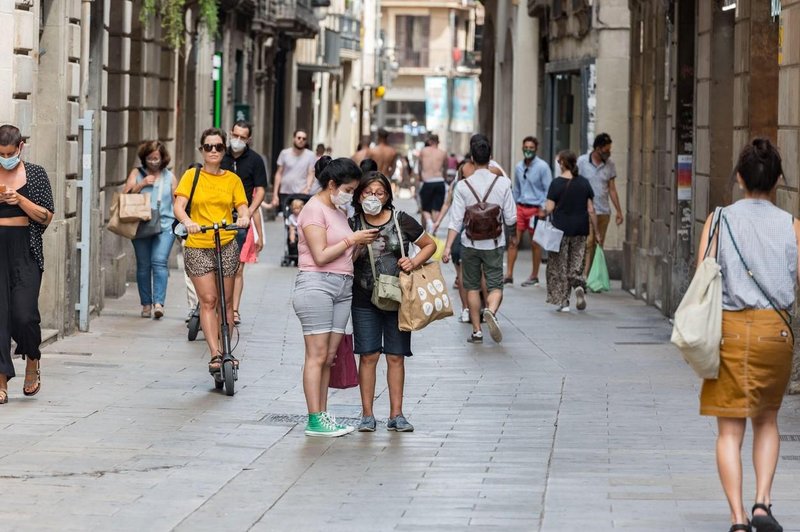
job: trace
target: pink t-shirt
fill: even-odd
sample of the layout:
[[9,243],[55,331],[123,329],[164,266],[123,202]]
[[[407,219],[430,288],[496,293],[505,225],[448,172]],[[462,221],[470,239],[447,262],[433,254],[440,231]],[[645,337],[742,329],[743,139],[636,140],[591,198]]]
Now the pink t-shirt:
[[327,237],[327,246],[335,245],[353,234],[348,223],[346,215],[338,209],[327,206],[314,196],[307,203],[300,212],[297,220],[299,237],[298,246],[299,271],[306,271],[334,273],[353,275],[352,247],[346,250],[341,256],[330,262],[320,266],[315,263],[305,237],[303,229],[308,226],[318,226],[325,229]]

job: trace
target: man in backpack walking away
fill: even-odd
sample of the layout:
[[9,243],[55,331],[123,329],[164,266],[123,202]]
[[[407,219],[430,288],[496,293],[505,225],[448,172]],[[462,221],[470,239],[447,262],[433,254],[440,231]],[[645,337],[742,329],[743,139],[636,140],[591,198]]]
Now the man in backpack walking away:
[[[510,233],[515,227],[517,214],[509,180],[496,175],[488,169],[491,158],[491,145],[484,135],[474,135],[470,142],[470,150],[476,170],[471,176],[458,182],[454,190],[449,229],[443,257],[444,262],[449,262],[453,243],[456,237],[463,229],[465,233],[462,238],[462,283],[467,292],[470,321],[474,330],[467,342],[475,344],[483,342],[480,309],[481,275],[485,274],[488,296],[483,316],[493,340],[498,343],[502,341],[502,333],[496,317],[503,295],[503,263],[506,230]],[[511,244],[517,244],[513,236]]]
[[615,183],[617,174],[615,164],[611,159],[612,138],[606,133],[600,133],[595,138],[592,151],[580,156],[577,161],[578,174],[589,180],[595,195],[594,204],[597,215],[599,239],[591,232],[587,240],[584,268],[584,278],[588,277],[592,265],[596,247],[596,241],[599,240],[601,247],[604,243],[611,216],[611,203],[616,211],[615,221],[618,226],[622,224],[624,220]]
[[[516,165],[514,173],[513,194],[517,207],[516,239],[518,243],[526,231],[533,235],[534,230],[531,226],[531,220],[535,220],[546,201],[549,188],[553,178],[549,165],[536,155],[538,147],[538,141],[535,137],[529,136],[523,140],[522,148],[524,159]],[[539,286],[538,275],[541,261],[542,249],[533,241],[531,242],[533,257],[532,272],[529,278],[522,282],[522,286]],[[505,284],[513,284],[513,273],[518,251],[518,246],[509,245],[508,252],[508,270],[504,280]]]

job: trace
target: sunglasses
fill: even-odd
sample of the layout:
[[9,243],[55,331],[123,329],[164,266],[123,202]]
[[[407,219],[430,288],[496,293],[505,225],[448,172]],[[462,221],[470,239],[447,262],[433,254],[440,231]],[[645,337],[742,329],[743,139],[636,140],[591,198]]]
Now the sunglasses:
[[295,138],[298,140],[304,141],[308,138],[304,137],[299,137],[299,136]]
[[221,143],[215,144],[203,144],[201,148],[204,151],[208,153],[214,151],[221,153],[225,152],[226,148],[225,144]]

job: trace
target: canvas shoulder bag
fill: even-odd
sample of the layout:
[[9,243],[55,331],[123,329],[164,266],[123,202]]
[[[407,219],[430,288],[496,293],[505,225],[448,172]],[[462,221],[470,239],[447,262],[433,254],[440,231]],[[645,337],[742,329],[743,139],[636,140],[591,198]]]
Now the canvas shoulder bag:
[[482,240],[494,240],[496,244],[503,231],[503,219],[501,206],[487,201],[489,196],[500,176],[495,176],[494,179],[482,199],[477,193],[468,178],[463,181],[478,202],[465,208],[464,220],[464,224],[466,235],[471,241]]
[[[151,215],[149,220],[141,222],[138,227],[134,239],[147,238],[160,234],[162,232],[160,211],[162,200],[163,188],[163,184],[166,178],[162,175],[159,179],[159,183],[156,188],[157,200],[157,205],[156,209],[151,209]],[[143,194],[148,200],[148,206],[151,206],[149,194]],[[140,168],[140,172],[144,173]]]
[[[395,311],[399,310],[402,299],[402,295],[399,277],[377,273],[372,245],[368,243],[367,248],[373,276],[373,286],[371,298],[371,303],[378,308],[387,311]],[[396,211],[393,211],[392,216],[400,244],[401,256],[405,258],[405,252],[402,234],[397,217]],[[362,227],[366,227],[366,222],[362,214],[361,221]]]
[[119,219],[123,222],[149,221],[152,215],[150,197],[149,193],[142,194],[138,193],[126,193],[119,195]]
[[708,243],[704,259],[694,276],[675,314],[671,341],[681,352],[685,360],[701,379],[718,379],[720,360],[720,346],[722,335],[722,284],[721,269],[716,259],[716,254],[710,255],[714,238],[718,236],[722,208],[717,208],[714,213],[708,237]]
[[[195,163],[196,170],[193,178],[193,182],[192,186],[185,211],[188,217],[190,216],[191,208],[192,201],[194,193],[198,183],[201,169],[202,165]],[[179,220],[175,219],[172,225],[172,232],[178,237],[184,240],[189,236],[185,231],[181,232],[176,232],[176,230],[181,223]]]
[[417,331],[422,329],[433,322],[453,315],[453,311],[439,262],[429,262],[407,273],[400,272],[400,283],[403,297],[398,316],[398,328],[402,331]]

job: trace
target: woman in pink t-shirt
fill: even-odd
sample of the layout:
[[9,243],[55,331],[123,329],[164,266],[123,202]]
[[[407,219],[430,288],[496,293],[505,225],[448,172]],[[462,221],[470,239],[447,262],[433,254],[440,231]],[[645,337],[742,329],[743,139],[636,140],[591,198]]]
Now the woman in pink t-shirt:
[[377,230],[371,229],[354,232],[350,229],[346,215],[340,208],[351,203],[361,175],[359,167],[349,158],[332,159],[324,155],[315,165],[315,174],[322,190],[312,197],[303,208],[298,218],[298,272],[293,299],[294,309],[302,325],[305,345],[305,363],[303,373],[303,385],[309,413],[305,434],[309,436],[334,437],[350,433],[355,428],[336,423],[334,418],[327,411],[327,396],[330,368],[349,319],[353,284],[353,269],[352,254],[354,246],[371,243],[377,237]]

